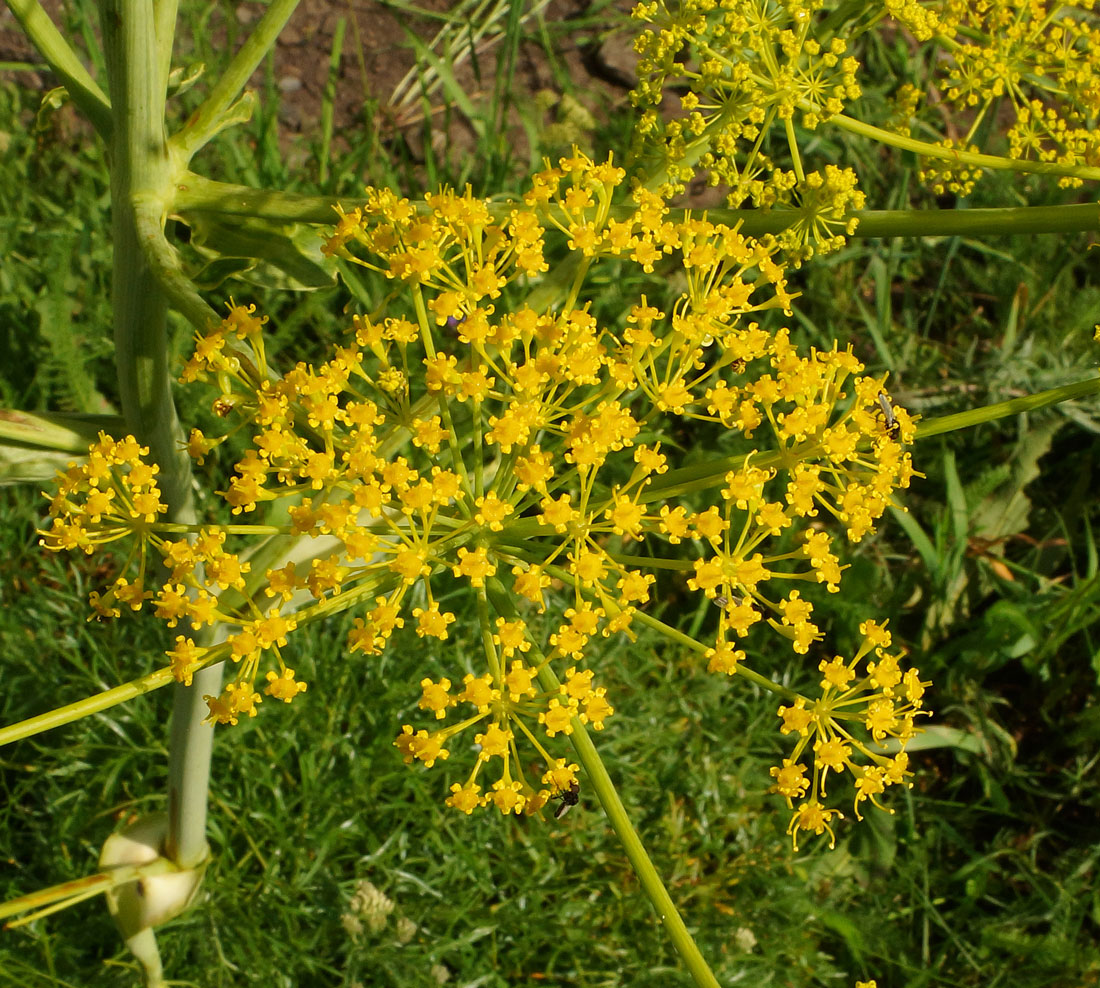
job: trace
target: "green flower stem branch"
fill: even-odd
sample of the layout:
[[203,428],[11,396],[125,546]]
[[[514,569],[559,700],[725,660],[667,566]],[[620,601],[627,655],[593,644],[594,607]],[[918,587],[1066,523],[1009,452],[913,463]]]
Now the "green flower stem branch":
[[[1078,178],[1091,181],[1100,180],[1100,168],[1085,166],[1017,159],[950,148],[916,139],[871,125],[842,114],[836,114],[828,118],[828,123],[848,132],[859,135],[900,150],[911,151],[923,157],[943,160],[961,166],[968,166],[997,171],[1012,171],[1025,173]],[[813,112],[817,109],[807,101],[800,101],[798,105],[804,112]]]
[[[298,5],[299,0],[271,0],[265,13],[214,86],[200,108],[193,114],[182,131],[173,138],[173,144],[186,162],[214,136],[238,118],[233,109],[233,105],[252,74],[275,43],[279,34]],[[245,100],[251,102],[251,94],[246,94]]]
[[79,720],[101,712],[175,682],[171,667],[166,666],[129,682],[100,693],[0,729],[0,747]]
[[[659,876],[620,799],[613,783],[584,725],[574,716],[570,740],[586,774],[586,780],[595,792],[611,826],[635,872],[644,891],[698,988],[718,988],[719,983],[706,962]],[[549,665],[544,665],[539,673],[540,684],[546,689],[556,689],[561,685]]]
[[[1036,410],[1058,403],[1100,393],[1100,376],[950,415],[918,421],[916,440],[924,439],[1013,415]],[[725,482],[726,473],[744,466],[745,455],[737,455],[703,462],[669,471],[656,479],[638,494],[638,503],[645,504],[716,487]],[[536,519],[522,519],[508,526],[508,537],[516,543],[506,547],[522,557],[525,551],[516,540],[545,534],[552,529]],[[776,450],[766,450],[753,454],[753,465],[764,469],[781,465],[785,454]],[[648,560],[647,565],[661,568],[662,560]],[[668,561],[666,568],[681,568],[683,563]],[[662,624],[659,629],[668,635],[675,630]],[[563,570],[556,575],[568,581],[568,574]],[[639,618],[648,624],[653,621],[640,613]],[[682,643],[690,647],[691,639],[684,638]]]
[[51,69],[61,80],[70,96],[94,127],[101,138],[109,139],[113,122],[110,102],[37,0],[5,0],[28,38]]
[[[635,618],[638,622],[656,630],[670,640],[678,643],[691,650],[701,654],[706,651],[706,646],[680,631],[649,615],[637,611]],[[737,663],[736,675],[771,693],[792,701],[796,700],[799,696],[797,692],[781,685],[751,669],[743,663]]]
[[[969,410],[965,412],[917,421],[916,441],[970,427],[1016,414],[1037,410],[1051,405],[1100,393],[1100,376]],[[640,494],[639,503],[645,503],[716,486],[723,482],[726,472],[741,467],[744,456],[734,456],[669,471],[657,479]],[[783,457],[778,451],[766,451],[752,456],[753,464],[763,468],[778,465]]]
[[[101,712],[165,686],[176,684],[176,679],[171,666],[166,666],[124,684],[0,729],[0,747],[44,732]],[[326,619],[346,608],[348,601],[357,602],[393,588],[366,580],[360,587],[343,595],[340,599],[330,598],[297,613],[298,627]],[[220,689],[221,666],[229,654],[230,646],[212,636],[202,643],[212,650],[182,671],[193,675],[196,681],[201,674],[215,670],[218,677],[211,689]],[[269,565],[288,558],[289,553],[280,548],[270,554],[254,557],[259,562]],[[251,576],[251,593],[263,577],[265,570],[261,564]],[[234,604],[234,591],[228,590],[220,601],[226,606]],[[202,735],[212,737],[215,732],[203,724]],[[201,708],[204,716],[208,711],[204,702]]]
[[[1100,229],[1100,205],[1094,202],[1067,205],[988,208],[895,210],[860,210],[849,214],[859,222],[852,238],[864,238],[962,235],[967,236],[1082,232]],[[337,200],[321,196],[307,196],[259,189],[214,181],[189,171],[179,179],[172,200],[172,211],[186,222],[189,215],[205,213],[251,217],[289,223],[332,224]],[[717,208],[706,211],[711,220],[737,226],[745,236],[780,233],[802,219],[802,214],[792,210],[737,210]],[[494,207],[502,220],[516,204],[502,201]],[[340,202],[346,209],[364,205],[367,200],[341,197]],[[629,214],[630,206],[612,207],[610,215],[621,220]]]
[[[1100,229],[1100,204],[1090,203],[1048,206],[943,209],[883,210],[854,211],[847,215],[858,222],[849,239],[946,236],[1017,235],[1087,232]],[[710,218],[733,226],[740,223],[739,231],[748,237],[780,233],[803,218],[802,212],[778,209],[770,211],[713,209],[707,212]]]
[[[584,770],[586,781],[595,792],[611,826],[635,872],[644,891],[698,988],[718,988],[719,984],[700,951],[659,876],[620,799],[614,784],[583,723],[574,716],[570,740]],[[486,583],[487,593],[498,613],[513,619],[516,613],[511,596],[499,579],[493,576]],[[557,693],[561,687],[561,683],[545,658],[533,649],[532,654],[538,664],[538,679],[544,690]]]
[[9,917],[23,915],[17,920],[5,922],[4,929],[14,929],[141,878],[152,877],[173,872],[174,866],[163,858],[145,865],[125,866],[87,876],[34,892],[0,904],[0,921],[8,921]]
[[1100,393],[1100,376],[1032,394],[1019,397],[958,413],[918,422],[916,439],[920,440],[974,426],[1009,416],[1037,410],[1064,401],[1081,398]]

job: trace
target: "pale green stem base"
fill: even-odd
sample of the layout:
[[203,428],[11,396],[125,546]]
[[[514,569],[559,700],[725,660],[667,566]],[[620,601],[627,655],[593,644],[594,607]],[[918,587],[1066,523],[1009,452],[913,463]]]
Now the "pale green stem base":
[[209,849],[206,839],[206,823],[210,769],[215,732],[212,725],[201,723],[210,712],[203,698],[206,694],[216,696],[221,692],[224,664],[220,662],[196,672],[191,686],[178,685],[174,688],[169,759],[168,815],[173,824],[164,850],[165,856],[183,868],[194,868],[207,858]]

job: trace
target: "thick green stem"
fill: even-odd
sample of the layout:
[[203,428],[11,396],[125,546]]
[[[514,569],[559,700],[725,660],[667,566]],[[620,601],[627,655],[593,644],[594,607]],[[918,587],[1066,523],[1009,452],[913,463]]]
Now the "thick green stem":
[[138,0],[102,0],[102,22],[115,122],[112,149],[111,195],[114,258],[112,291],[117,369],[123,415],[130,430],[148,444],[161,469],[160,480],[172,521],[190,511],[190,477],[187,457],[179,448],[180,428],[171,396],[166,333],[167,302],[144,251],[139,227],[142,215],[164,217],[158,206],[170,184],[171,168],[164,131],[164,91],[155,87],[159,77],[151,8]]
[[209,848],[205,839],[210,771],[215,733],[212,726],[202,722],[210,712],[203,696],[220,694],[224,663],[217,663],[196,672],[190,686],[177,685],[174,689],[169,756],[168,816],[169,828],[164,851],[165,856],[183,869],[198,867],[209,856]]
[[[190,462],[182,447],[182,432],[172,398],[167,345],[167,298],[145,248],[158,244],[176,169],[168,148],[164,126],[166,75],[164,69],[165,26],[160,23],[160,45],[152,5],[146,0],[101,0],[101,18],[114,118],[111,183],[114,254],[112,302],[114,311],[116,359],[122,409],[128,428],[148,446],[161,471],[158,477],[171,522],[190,523],[195,520]],[[200,736],[194,727],[203,692],[215,673],[204,670],[191,687],[177,686],[174,710],[173,746],[170,758],[169,843],[174,858],[192,865],[206,856],[206,788],[209,771],[209,744],[195,748],[178,742]]]
[[[864,210],[849,214],[858,222],[851,239],[922,236],[967,236],[1088,232],[1100,229],[1100,207],[1096,202],[1070,205],[963,209]],[[189,172],[180,179],[172,202],[173,210],[183,216],[205,212],[261,218],[281,222],[295,222],[334,225],[336,198],[307,196],[223,183]],[[737,227],[746,237],[779,233],[805,218],[798,210],[738,210],[717,208],[706,211],[711,220]],[[491,208],[496,217],[503,220],[516,203],[505,201],[494,203]],[[633,207],[626,205],[613,206],[609,214],[620,221],[628,217]],[[338,201],[347,209],[365,205],[365,199],[341,197]]]

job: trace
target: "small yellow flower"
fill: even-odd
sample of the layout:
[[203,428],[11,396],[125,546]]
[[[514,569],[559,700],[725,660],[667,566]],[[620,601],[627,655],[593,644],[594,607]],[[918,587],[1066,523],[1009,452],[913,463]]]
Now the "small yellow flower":
[[279,675],[273,670],[267,671],[266,678],[269,685],[265,688],[264,692],[269,695],[288,703],[297,695],[307,690],[307,683],[295,680],[295,670],[285,667]]
[[418,705],[420,709],[433,711],[437,719],[444,719],[447,709],[454,701],[449,694],[451,684],[445,677],[438,682],[433,682],[430,678],[426,678],[421,681],[422,695]]
[[819,836],[824,832],[828,832],[830,839],[830,847],[835,847],[835,834],[830,824],[833,817],[843,820],[843,814],[834,809],[827,809],[814,799],[801,803],[792,818],[787,832],[792,836],[792,842],[796,852],[798,848],[797,840],[800,829]]

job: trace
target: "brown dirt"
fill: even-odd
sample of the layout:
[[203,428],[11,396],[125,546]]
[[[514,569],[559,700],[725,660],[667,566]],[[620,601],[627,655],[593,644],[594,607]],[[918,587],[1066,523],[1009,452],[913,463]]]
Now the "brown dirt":
[[[389,105],[394,88],[416,61],[407,30],[426,41],[438,30],[439,21],[396,13],[371,0],[302,0],[277,42],[274,59],[274,77],[280,92],[280,124],[285,147],[291,154],[296,136],[311,137],[318,132],[334,37],[340,20],[346,21],[346,32],[334,94],[334,128],[338,142],[350,141],[363,118],[364,101],[377,100],[388,127],[402,131],[415,149],[423,130],[423,106],[419,98],[401,107]],[[624,32],[592,45],[592,29],[562,33],[553,55],[567,72],[578,98],[600,120],[609,106],[624,102],[630,82],[629,42]],[[542,90],[559,90],[543,47],[528,41],[520,48],[513,100],[530,101]],[[210,18],[211,39],[227,38],[230,17],[238,37],[244,37],[266,8],[261,2],[223,3]],[[0,11],[0,61],[35,62],[39,60],[6,5]],[[432,100],[433,126],[447,116],[447,130],[432,137],[454,149],[473,148],[473,134],[457,114],[441,114],[445,95],[436,92]],[[555,27],[582,13],[586,0],[554,0],[543,16]],[[48,71],[0,72],[1,76],[33,90],[44,90],[58,84]],[[477,78],[469,62],[455,69],[458,82],[475,101],[480,96]],[[491,49],[480,56],[481,80],[491,87],[498,50]],[[44,6],[64,31],[65,7],[62,0],[44,0]],[[452,5],[445,0],[421,0],[421,8],[441,11]],[[526,144],[521,127],[507,137],[520,145]],[[262,92],[263,67],[250,83]]]

